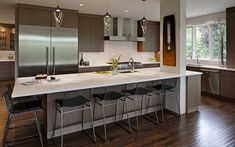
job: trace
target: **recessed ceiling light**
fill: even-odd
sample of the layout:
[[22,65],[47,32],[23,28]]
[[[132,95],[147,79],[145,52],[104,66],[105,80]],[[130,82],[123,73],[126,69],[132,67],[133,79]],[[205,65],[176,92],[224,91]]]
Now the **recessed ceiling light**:
[[82,7],[85,5],[82,3],[80,3],[79,6]]
[[130,11],[126,10],[123,12],[127,13]]

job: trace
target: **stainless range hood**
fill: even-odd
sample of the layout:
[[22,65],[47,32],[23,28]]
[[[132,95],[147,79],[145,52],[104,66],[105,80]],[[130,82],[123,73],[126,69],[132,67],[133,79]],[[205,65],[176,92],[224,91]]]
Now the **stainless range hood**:
[[112,23],[110,30],[110,34],[108,34],[106,33],[104,38],[105,40],[116,41],[135,41],[133,42],[141,41],[145,41],[144,37],[137,37],[137,23],[139,23],[135,20],[130,19],[126,18],[113,18]]

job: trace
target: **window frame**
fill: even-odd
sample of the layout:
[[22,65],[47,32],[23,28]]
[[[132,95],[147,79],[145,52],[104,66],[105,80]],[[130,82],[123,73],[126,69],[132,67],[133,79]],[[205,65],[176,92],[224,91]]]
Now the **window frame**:
[[188,28],[192,28],[192,58],[193,59],[189,58],[186,57],[187,60],[195,60],[197,59],[196,54],[197,49],[196,48],[196,28],[202,26],[208,26],[209,30],[209,37],[208,35],[209,39],[208,37],[209,41],[209,54],[208,58],[198,58],[199,60],[212,61],[217,61],[221,60],[219,58],[217,59],[213,59],[213,52],[212,47],[213,49],[212,44],[212,32],[213,34],[211,26],[213,25],[220,24],[224,24],[226,27],[226,21],[222,21],[220,22],[216,22],[204,24],[194,25],[190,25],[186,26],[186,30]]

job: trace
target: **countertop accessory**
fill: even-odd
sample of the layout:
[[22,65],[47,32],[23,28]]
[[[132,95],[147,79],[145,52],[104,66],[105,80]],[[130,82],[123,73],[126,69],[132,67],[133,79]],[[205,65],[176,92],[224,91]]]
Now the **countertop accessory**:
[[14,58],[13,54],[9,54],[8,57],[9,60],[14,60]]
[[121,56],[121,54],[118,58],[114,56],[112,56],[110,60],[111,64],[111,66],[110,70],[112,71],[112,75],[117,75],[118,71],[118,64],[120,60]]
[[36,80],[47,79],[47,74],[37,74],[35,77]]
[[109,75],[110,73],[110,71],[98,71],[95,73],[100,74]]

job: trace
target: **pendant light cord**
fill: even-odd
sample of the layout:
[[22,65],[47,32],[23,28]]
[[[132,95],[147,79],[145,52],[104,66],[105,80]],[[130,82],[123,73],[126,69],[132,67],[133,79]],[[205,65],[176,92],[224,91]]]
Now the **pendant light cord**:
[[109,9],[108,6],[108,0],[106,0],[106,9],[107,13]]
[[146,8],[145,3],[146,0],[142,0],[143,4],[142,3],[143,9],[143,17],[145,17],[145,12]]

